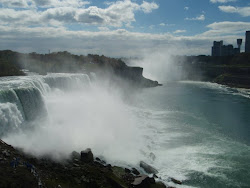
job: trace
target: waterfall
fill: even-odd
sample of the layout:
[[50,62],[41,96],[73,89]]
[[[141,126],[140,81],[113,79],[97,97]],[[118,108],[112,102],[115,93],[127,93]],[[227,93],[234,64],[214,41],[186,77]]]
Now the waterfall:
[[50,73],[49,75],[43,76],[37,75],[21,77],[4,77],[0,78],[0,136],[2,136],[8,132],[23,129],[27,123],[36,120],[41,119],[47,116],[47,109],[45,99],[48,94],[53,90],[58,89],[64,91],[68,91],[72,89],[81,89],[85,88],[90,85],[90,80],[87,74],[62,74],[64,73],[57,74]]

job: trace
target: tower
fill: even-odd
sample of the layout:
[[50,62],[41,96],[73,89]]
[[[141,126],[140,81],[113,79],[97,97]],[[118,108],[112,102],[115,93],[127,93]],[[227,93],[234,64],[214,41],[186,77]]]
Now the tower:
[[246,53],[250,53],[250,31],[246,31],[246,35],[245,44],[245,51]]
[[237,39],[237,44],[240,52],[241,49],[242,41],[242,40],[243,39]]

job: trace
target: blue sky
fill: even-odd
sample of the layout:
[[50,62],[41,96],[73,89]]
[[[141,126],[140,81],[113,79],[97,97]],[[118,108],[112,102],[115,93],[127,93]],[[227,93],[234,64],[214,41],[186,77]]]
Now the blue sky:
[[210,54],[213,40],[223,40],[227,44],[231,43],[235,45],[237,38],[243,38],[243,46],[245,31],[250,29],[250,1],[246,0],[121,0],[117,1],[111,0],[104,1],[98,0],[0,0],[0,50],[5,49],[15,50],[23,52],[30,52],[34,51],[42,53],[46,53],[48,50],[55,51],[67,50],[73,53],[80,54],[94,53],[112,56],[135,56],[139,54],[155,51],[172,51],[173,54],[178,48],[178,53],[187,55]]

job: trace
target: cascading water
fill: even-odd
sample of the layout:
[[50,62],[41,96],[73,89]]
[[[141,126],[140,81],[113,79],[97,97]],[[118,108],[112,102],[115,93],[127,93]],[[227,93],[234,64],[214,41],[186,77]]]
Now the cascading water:
[[67,90],[86,87],[86,85],[90,84],[89,76],[82,74],[49,74],[46,76],[39,76],[39,75],[23,77],[5,77],[0,79],[0,128],[1,126],[0,133],[1,136],[6,135],[10,131],[23,129],[30,122],[40,119],[41,120],[47,116],[47,110],[46,103],[43,98],[51,93],[51,91],[56,89]]
[[[120,90],[116,88],[108,88],[96,82],[92,84],[87,74],[49,74],[46,76],[41,76],[37,75],[28,77],[14,78],[4,79],[3,84],[2,91],[13,91],[16,97],[16,101],[10,100],[7,96],[7,100],[2,100],[1,105],[3,108],[6,104],[19,105],[17,109],[21,114],[19,122],[15,121],[15,125],[13,124],[14,120],[9,121],[9,130],[1,132],[5,139],[10,144],[24,148],[24,150],[35,155],[50,155],[55,159],[59,159],[64,158],[74,150],[80,151],[90,146],[96,155],[105,157],[108,160],[115,162],[121,161],[127,164],[127,160],[132,164],[136,164],[141,158],[141,149],[144,147],[141,140],[142,137],[137,124],[139,124],[135,117],[130,112],[128,107],[122,99]],[[127,153],[123,153],[124,150],[131,151]],[[92,73],[91,77],[95,77]],[[15,129],[10,128],[15,126]]]

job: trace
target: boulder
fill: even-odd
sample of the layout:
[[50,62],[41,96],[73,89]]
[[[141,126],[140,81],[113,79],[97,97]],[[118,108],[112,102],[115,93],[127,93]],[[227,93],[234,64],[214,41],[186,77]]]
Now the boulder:
[[181,181],[177,180],[176,179],[171,177],[170,179],[173,183],[181,185],[183,183]]
[[158,172],[155,168],[142,161],[140,161],[140,167],[144,169],[144,171],[148,173],[149,174],[157,174]]
[[132,168],[132,173],[136,175],[139,175],[140,173],[136,168]]
[[131,170],[127,168],[125,168],[125,173],[131,173]]
[[85,162],[89,162],[87,163],[92,162],[94,161],[94,157],[92,152],[90,148],[87,149],[83,151],[81,151],[81,161]]
[[71,153],[71,158],[72,160],[77,159],[78,161],[81,157],[81,156],[78,152],[74,151]]
[[138,188],[150,188],[150,185],[155,183],[154,178],[150,178],[146,175],[139,175],[141,176],[137,176],[134,180],[131,185],[133,186],[131,187]]

